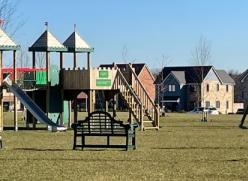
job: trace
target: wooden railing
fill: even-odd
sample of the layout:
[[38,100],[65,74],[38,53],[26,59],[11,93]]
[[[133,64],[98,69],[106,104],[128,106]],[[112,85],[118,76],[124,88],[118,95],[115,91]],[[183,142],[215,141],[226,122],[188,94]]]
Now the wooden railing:
[[155,104],[153,100],[148,94],[146,90],[136,74],[130,64],[129,63],[128,68],[129,68],[131,73],[132,73],[132,80],[133,88],[135,93],[139,98],[141,102],[144,109],[144,111],[149,119],[151,120],[154,127],[159,127],[159,109]]
[[119,69],[117,69],[117,72],[116,77],[113,83],[113,89],[119,90],[122,96],[126,102],[128,106],[131,111],[132,115],[133,115],[137,122],[139,122],[142,115],[141,112],[141,105],[142,105],[139,99],[134,92],[131,86],[130,86],[125,78]]
[[[126,71],[130,71],[132,78],[131,85],[128,83],[122,72],[118,69],[117,72],[115,80],[113,86],[114,89],[119,89],[121,94],[126,101],[129,107],[132,111],[132,113],[136,120],[140,123],[142,131],[144,129],[154,128],[158,129],[159,127],[159,110],[157,106],[154,103],[150,96],[149,96],[141,82],[139,80],[136,74],[133,70],[129,64],[127,68],[131,70],[124,70]],[[146,115],[152,124],[152,127],[145,127],[144,124],[143,118],[144,114]]]

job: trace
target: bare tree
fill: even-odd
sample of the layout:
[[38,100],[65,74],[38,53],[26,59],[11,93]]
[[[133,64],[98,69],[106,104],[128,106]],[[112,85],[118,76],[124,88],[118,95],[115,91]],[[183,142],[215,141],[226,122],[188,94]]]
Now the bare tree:
[[[194,105],[198,107],[201,106],[205,107],[205,98],[204,91],[205,87],[203,83],[205,77],[206,71],[206,67],[203,67],[209,65],[210,65],[211,55],[211,46],[209,42],[205,37],[201,36],[198,43],[191,53],[192,59],[192,63],[197,66],[194,71],[198,72],[193,75],[198,76],[193,78],[197,81],[195,81],[195,84],[190,86],[190,91],[194,90],[194,94],[191,94],[194,99],[196,99],[196,105]],[[205,115],[203,111],[202,120],[206,120],[207,119],[205,116]]]
[[20,14],[16,13],[18,12],[17,9],[18,1],[16,0],[0,0],[0,18],[2,22],[2,28],[7,31],[10,36],[13,36],[22,25],[23,27],[24,22],[25,22],[24,20],[20,18]]
[[127,63],[127,59],[128,49],[126,45],[124,45],[122,49],[122,60],[126,65]]
[[45,53],[43,52],[37,52],[36,55],[36,60],[37,64],[36,67],[43,68],[45,67]]
[[191,53],[192,59],[192,63],[195,65],[201,66],[208,65],[210,64],[211,54],[211,46],[209,42],[205,37],[201,36],[199,40],[198,44]]
[[172,61],[172,58],[170,56],[163,54],[162,53],[161,60],[161,67],[157,69],[156,68],[156,72],[154,74],[156,78],[157,79],[159,80],[160,78],[160,83],[156,85],[155,89],[156,93],[156,99],[155,97],[156,103],[160,104],[159,103],[163,100],[164,90],[163,92],[164,88],[164,84],[163,86],[162,83],[164,78],[163,71],[164,67],[168,66]]

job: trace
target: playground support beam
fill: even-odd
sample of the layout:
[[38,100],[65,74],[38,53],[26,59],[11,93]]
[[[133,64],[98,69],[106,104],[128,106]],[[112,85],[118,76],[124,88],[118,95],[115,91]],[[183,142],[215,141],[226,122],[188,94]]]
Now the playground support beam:
[[91,112],[95,111],[94,110],[95,105],[94,107],[95,103],[95,90],[89,90],[88,95],[87,93],[88,98],[87,102],[88,100],[87,106],[88,106],[87,110],[88,112],[88,116]]
[[90,63],[90,52],[87,52],[87,68],[89,71],[91,66]]
[[[61,94],[62,101],[61,110],[62,110],[60,114],[60,124],[62,127],[64,120],[63,121],[64,118],[64,101],[63,103],[64,97],[64,91],[62,88],[60,92]],[[63,68],[63,52],[60,52],[60,73]],[[69,125],[68,127],[70,127]]]
[[50,52],[46,52],[46,63],[47,77],[46,75],[47,84],[46,99],[46,111],[47,117],[50,109],[50,71],[49,73],[50,67]]
[[[33,69],[36,68],[36,56],[35,51],[32,51],[32,67]],[[37,122],[34,116],[32,116],[33,129],[37,128],[36,127],[36,124]],[[35,93],[36,92],[32,91],[32,100],[35,101]],[[30,126],[28,124],[25,125]]]
[[[17,99],[15,95],[14,97],[14,130],[17,131],[18,131],[18,125],[17,110]],[[17,78],[16,71],[16,50],[13,50],[13,71],[14,69],[13,74],[13,82],[16,83],[16,76]]]
[[76,52],[73,52],[73,70],[75,70],[77,65],[77,57]]
[[[74,104],[73,108],[74,114],[74,123],[77,122],[78,117],[77,102],[77,94],[73,101],[73,106]],[[76,52],[74,50],[73,55],[73,70],[76,70],[77,60]]]
[[63,68],[63,52],[60,52],[60,70],[64,69]]

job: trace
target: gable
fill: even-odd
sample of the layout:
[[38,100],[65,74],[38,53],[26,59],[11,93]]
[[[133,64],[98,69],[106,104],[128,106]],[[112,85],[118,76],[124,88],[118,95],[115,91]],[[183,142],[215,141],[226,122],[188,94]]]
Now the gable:
[[165,85],[180,85],[179,81],[177,80],[175,76],[171,73],[163,80],[162,84]]
[[221,84],[221,82],[214,71],[213,70],[212,68],[208,73],[204,80],[207,81],[205,80],[214,81],[212,80],[216,81],[219,81]]
[[148,75],[149,75],[149,79],[151,79],[154,83],[155,79],[148,67],[145,65],[144,64],[143,68],[142,68],[137,76],[139,77],[143,75],[143,74]]

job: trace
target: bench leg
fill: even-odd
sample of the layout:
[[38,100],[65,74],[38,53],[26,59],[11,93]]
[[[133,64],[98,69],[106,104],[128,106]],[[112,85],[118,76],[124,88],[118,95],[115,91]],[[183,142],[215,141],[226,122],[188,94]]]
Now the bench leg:
[[2,140],[0,140],[0,148],[1,150],[3,146],[2,145]]
[[107,146],[111,145],[110,144],[110,138],[111,137],[107,136]]
[[85,144],[85,137],[86,136],[82,135],[81,142],[81,148],[83,151]]
[[133,149],[136,149],[136,138],[135,133],[132,138],[132,143]]
[[128,151],[129,141],[129,137],[130,136],[126,135],[126,151]]

